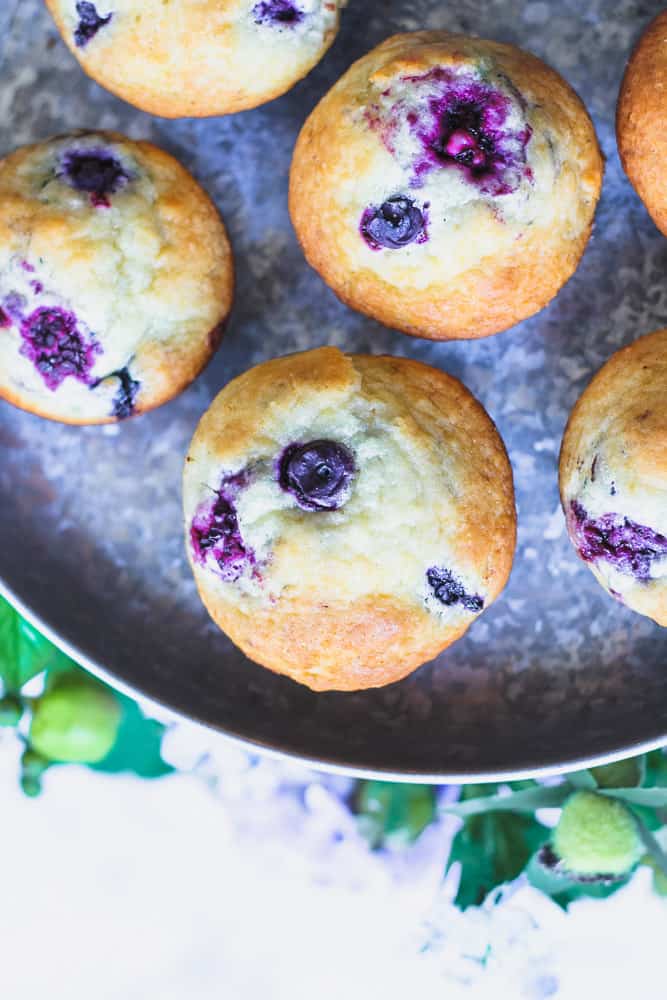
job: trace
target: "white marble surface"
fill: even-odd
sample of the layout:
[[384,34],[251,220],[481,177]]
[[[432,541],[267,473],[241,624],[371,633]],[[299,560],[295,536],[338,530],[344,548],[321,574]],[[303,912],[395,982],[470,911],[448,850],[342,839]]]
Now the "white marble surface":
[[577,903],[567,915],[531,889],[522,885],[497,907],[460,914],[449,904],[452,887],[441,882],[452,828],[444,823],[430,828],[413,849],[397,854],[368,852],[343,802],[347,783],[317,776],[300,766],[250,759],[224,740],[189,724],[170,734],[164,751],[176,762],[195,770],[151,783],[128,777],[109,777],[71,766],[48,773],[42,798],[26,800],[17,789],[18,747],[9,735],[0,736],[0,794],[4,867],[0,900],[1,994],[13,1000],[218,1000],[340,1000],[430,998],[496,1000],[586,1000],[590,998],[660,1000],[664,995],[664,942],[667,929],[667,904],[652,894],[648,878],[640,876],[628,888],[606,901]]

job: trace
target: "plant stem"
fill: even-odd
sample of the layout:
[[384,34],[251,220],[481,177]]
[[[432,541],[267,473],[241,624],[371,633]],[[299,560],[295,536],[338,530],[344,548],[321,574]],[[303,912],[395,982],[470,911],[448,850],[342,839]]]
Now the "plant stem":
[[667,854],[655,838],[642,821],[636,817],[641,838],[645,846],[655,865],[666,878],[667,876]]

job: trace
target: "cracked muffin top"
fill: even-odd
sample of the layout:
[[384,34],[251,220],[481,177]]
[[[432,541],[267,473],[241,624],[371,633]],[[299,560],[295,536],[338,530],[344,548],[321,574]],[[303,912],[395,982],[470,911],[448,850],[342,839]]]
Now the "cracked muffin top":
[[345,303],[407,333],[434,339],[476,338],[498,332],[542,309],[574,272],[589,237],[602,180],[602,161],[592,122],[577,95],[556,72],[528,53],[511,46],[445,32],[422,32],[394,36],[354,64],[317,106],[302,129],[293,158],[290,183],[290,212],[307,259]]
[[314,688],[350,690],[383,685],[403,677],[457,639],[502,590],[511,566],[516,538],[511,468],[501,440],[486,412],[460,382],[438,370],[406,359],[341,354],[336,348],[322,348],[260,364],[225,386],[202,419],[190,447],[184,479],[186,545],[199,591],[212,617],[249,657]]
[[64,39],[86,72],[108,90],[143,110],[166,117],[205,116],[226,114],[257,106],[286,92],[318,63],[336,37],[342,0],[169,0],[45,0]]
[[156,407],[181,392],[201,371],[217,347],[232,300],[233,268],[230,245],[216,208],[194,179],[175,159],[154,146],[110,133],[77,133],[22,148],[0,161],[0,395],[19,407],[56,420],[79,424],[113,421]]

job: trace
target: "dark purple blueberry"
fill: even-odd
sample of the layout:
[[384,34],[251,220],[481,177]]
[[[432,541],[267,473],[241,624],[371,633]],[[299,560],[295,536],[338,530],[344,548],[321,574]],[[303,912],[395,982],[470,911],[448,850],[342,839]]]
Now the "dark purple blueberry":
[[110,22],[113,15],[110,14],[105,17],[100,17],[94,4],[88,0],[80,0],[76,5],[76,11],[79,17],[79,22],[74,34],[74,39],[77,47],[83,47],[96,35],[99,30]]
[[191,525],[190,538],[195,557],[200,564],[204,564],[210,554],[221,571],[224,579],[232,582],[241,576],[246,565],[254,565],[254,554],[245,546],[241,534],[233,498],[224,491],[228,487],[231,493],[235,492],[235,483],[233,479],[224,482],[214,502],[198,512]]
[[112,404],[112,412],[115,417],[119,419],[124,419],[129,417],[134,413],[136,400],[140,387],[140,382],[132,378],[127,367],[125,367],[112,374],[119,379],[119,386]]
[[478,595],[467,595],[461,582],[456,579],[450,570],[444,568],[432,567],[427,572],[427,581],[438,601],[446,606],[454,606],[460,603],[467,611],[478,612],[482,610],[484,605],[483,598]]
[[292,494],[301,508],[310,511],[329,511],[338,509],[348,500],[356,468],[353,455],[345,446],[336,441],[316,440],[303,444],[292,444],[284,452],[279,463],[278,476],[281,487]]
[[5,328],[11,326],[11,320],[9,316],[5,312],[1,307],[0,309],[0,328]]
[[372,249],[399,249],[408,245],[426,234],[424,215],[411,199],[403,195],[397,195],[387,200],[380,207],[372,206],[366,209],[362,217],[360,228],[363,237]]
[[302,21],[304,17],[304,12],[295,4],[287,0],[262,0],[262,2],[257,3],[253,9],[252,14],[256,23],[263,23],[267,22],[281,24],[294,25]]
[[76,318],[73,313],[54,307],[40,307],[21,323],[21,334],[24,342],[20,352],[31,360],[41,375],[48,388],[56,390],[66,377],[75,377],[81,381],[88,382],[95,355],[101,350],[99,345],[87,342],[77,325]]
[[617,513],[607,513],[596,519],[589,518],[583,506],[577,501],[572,501],[570,505],[569,527],[580,556],[587,562],[605,561],[622,573],[633,576],[642,582],[651,579],[651,568],[654,561],[667,557],[667,537],[646,526],[637,523]]
[[103,149],[80,149],[67,151],[62,159],[60,176],[74,189],[91,195],[95,204],[108,204],[106,196],[115,193],[129,180],[128,174],[118,159],[111,153]]

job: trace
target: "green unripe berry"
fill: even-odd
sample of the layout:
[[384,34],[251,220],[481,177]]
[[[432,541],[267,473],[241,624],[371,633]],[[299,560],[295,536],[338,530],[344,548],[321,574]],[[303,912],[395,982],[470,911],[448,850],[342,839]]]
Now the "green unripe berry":
[[63,680],[41,697],[35,706],[29,734],[32,747],[49,760],[72,763],[95,763],[106,757],[115,743],[121,716],[120,704],[111,692],[95,681],[78,678]]
[[23,706],[21,701],[16,695],[7,695],[0,700],[0,726],[5,727],[15,727],[19,722],[23,714]]
[[623,803],[603,795],[588,791],[577,791],[565,802],[560,820],[553,833],[553,849],[565,869],[575,875],[620,877],[631,871],[639,861],[644,851],[637,824],[632,814]]
[[619,762],[592,768],[591,772],[599,788],[615,788],[634,787],[640,784],[642,776],[641,758],[631,758]]

